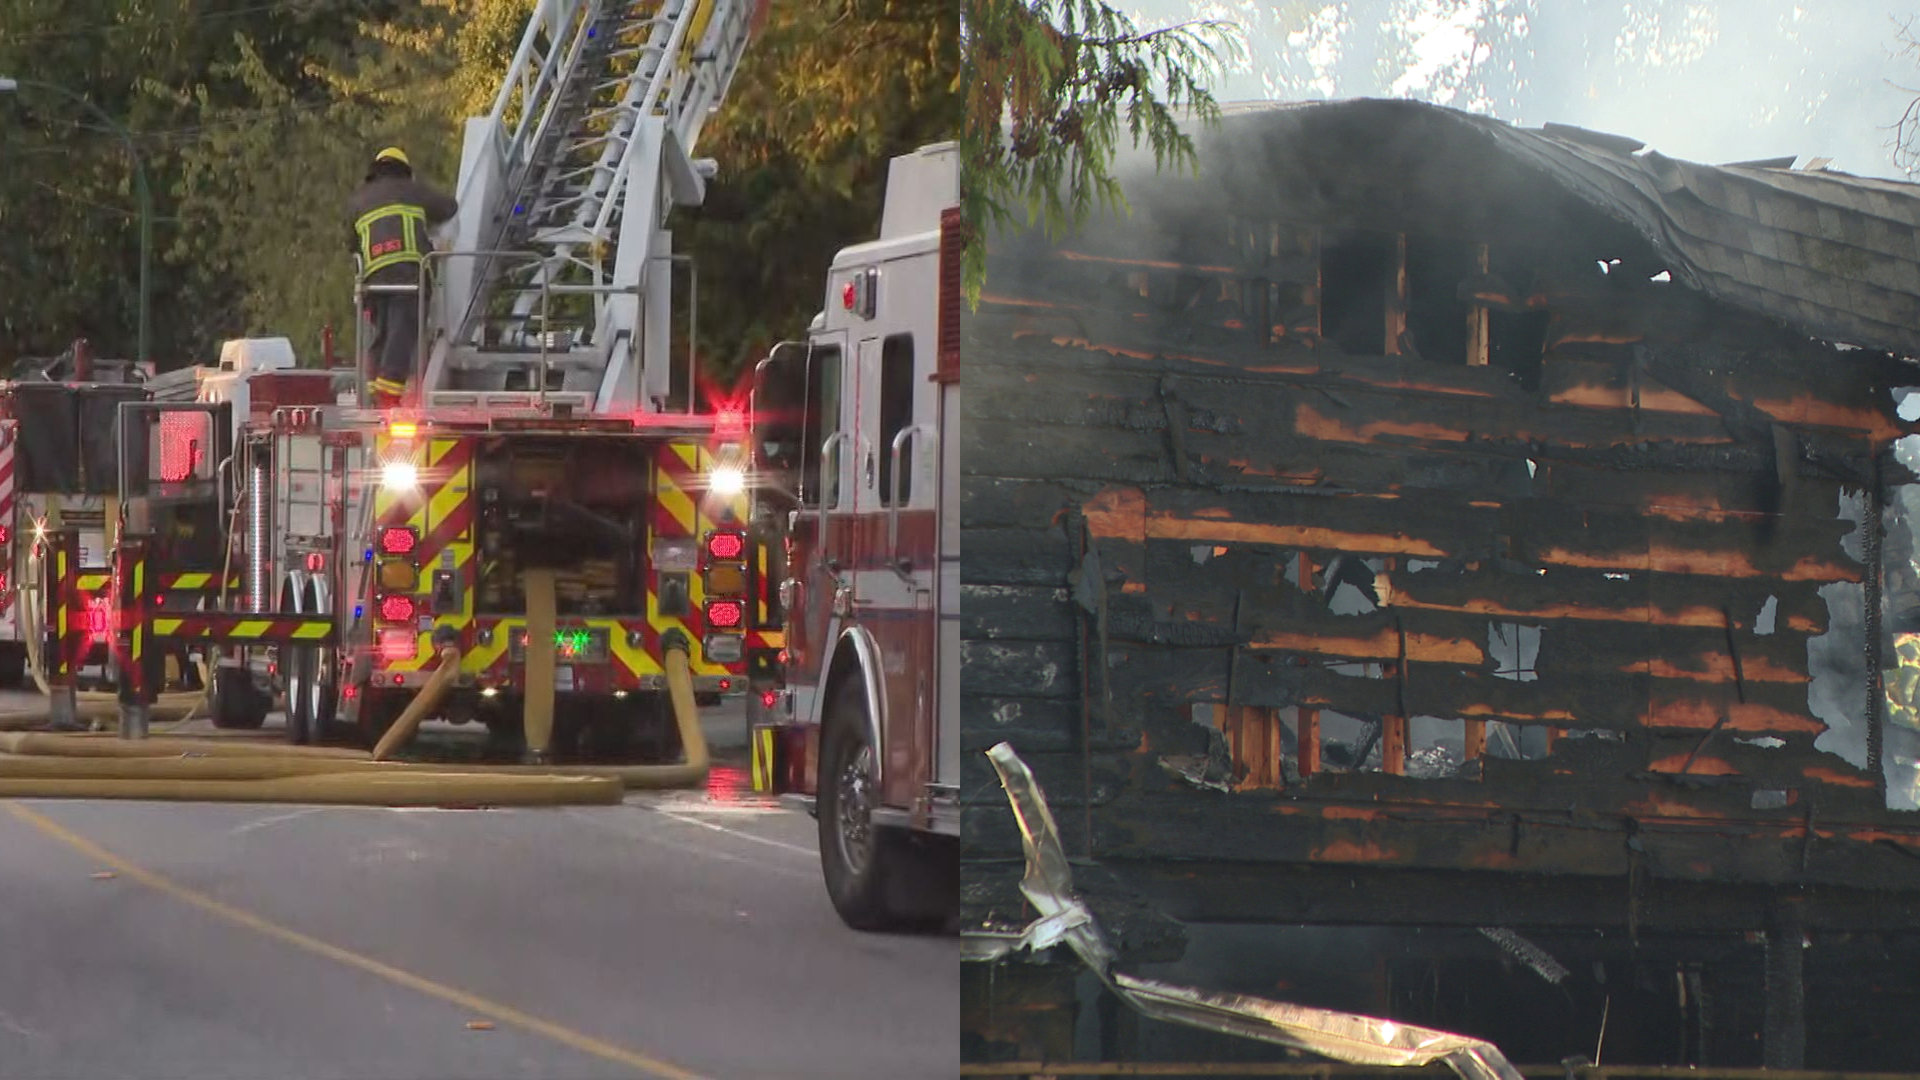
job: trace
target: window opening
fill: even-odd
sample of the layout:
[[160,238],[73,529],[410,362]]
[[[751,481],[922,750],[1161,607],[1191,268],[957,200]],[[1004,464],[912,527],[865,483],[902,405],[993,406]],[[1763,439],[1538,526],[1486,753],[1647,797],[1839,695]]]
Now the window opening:
[[[879,472],[882,505],[891,505],[893,490],[893,448],[896,437],[913,423],[914,403],[914,353],[912,335],[896,334],[884,339],[881,352]],[[914,440],[909,438],[900,450],[900,503],[905,505],[911,502],[912,492]]]

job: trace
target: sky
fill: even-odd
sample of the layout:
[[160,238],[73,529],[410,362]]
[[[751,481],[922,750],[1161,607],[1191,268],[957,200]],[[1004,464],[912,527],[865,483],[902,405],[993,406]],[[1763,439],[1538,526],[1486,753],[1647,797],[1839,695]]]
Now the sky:
[[1894,158],[1892,128],[1920,87],[1920,62],[1903,50],[1902,26],[1920,11],[1920,0],[1905,9],[1883,0],[1338,0],[1114,0],[1144,28],[1200,18],[1237,23],[1247,48],[1213,86],[1218,101],[1408,97],[1474,111],[1530,127],[1553,121],[1632,137],[1669,156],[1711,164],[1797,155],[1802,168],[1814,158],[1831,158],[1833,170],[1908,180]]

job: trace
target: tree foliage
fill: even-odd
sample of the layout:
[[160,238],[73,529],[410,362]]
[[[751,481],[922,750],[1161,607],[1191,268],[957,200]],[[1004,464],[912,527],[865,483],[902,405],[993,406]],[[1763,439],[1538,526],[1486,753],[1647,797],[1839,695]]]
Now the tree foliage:
[[[535,2],[531,0],[297,0],[241,5],[226,0],[0,0],[0,74],[39,79],[81,93],[133,130],[155,192],[154,357],[164,367],[209,360],[223,338],[284,334],[310,363],[318,361],[322,327],[335,327],[343,357],[352,346],[351,267],[342,218],[345,200],[379,145],[403,144],[423,177],[451,189],[456,179],[464,118],[487,111]],[[950,4],[937,0],[777,0],[764,35],[750,48],[725,106],[709,121],[697,152],[720,163],[706,206],[674,220],[675,245],[699,266],[699,353],[717,378],[725,378],[781,338],[799,334],[822,301],[826,265],[837,248],[875,235],[889,157],[958,133],[958,29]],[[101,355],[131,355],[134,341],[138,223],[125,151],[71,105],[22,93],[19,103],[0,95],[0,360],[59,352],[75,336],[92,336]]]
[[984,280],[986,230],[996,227],[1043,227],[1050,239],[1083,226],[1095,209],[1126,209],[1124,193],[1111,168],[1123,134],[1131,147],[1148,146],[1156,167],[1192,167],[1195,153],[1180,114],[1211,124],[1219,110],[1205,82],[1239,52],[1239,39],[1228,24],[1210,20],[1144,30],[1104,0],[963,0],[962,19],[967,91],[963,151],[967,181],[963,195],[963,217],[972,231],[964,259],[968,294],[975,299]]

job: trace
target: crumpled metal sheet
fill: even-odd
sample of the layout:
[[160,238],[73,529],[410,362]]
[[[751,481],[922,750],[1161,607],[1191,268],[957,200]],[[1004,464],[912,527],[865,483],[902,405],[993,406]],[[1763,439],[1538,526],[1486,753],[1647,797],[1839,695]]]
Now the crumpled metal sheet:
[[1132,976],[1113,970],[1114,953],[1092,914],[1074,891],[1071,871],[1055,823],[1040,786],[1011,746],[1003,742],[986,751],[1005,789],[1021,831],[1027,866],[1020,890],[1041,916],[1020,935],[973,935],[967,946],[968,959],[993,959],[1025,948],[1042,949],[1065,943],[1122,999],[1145,1016],[1303,1050],[1346,1063],[1393,1067],[1444,1063],[1465,1080],[1521,1080],[1520,1075],[1494,1045],[1481,1040],[1378,1018],[1277,1002],[1254,996],[1206,990]]

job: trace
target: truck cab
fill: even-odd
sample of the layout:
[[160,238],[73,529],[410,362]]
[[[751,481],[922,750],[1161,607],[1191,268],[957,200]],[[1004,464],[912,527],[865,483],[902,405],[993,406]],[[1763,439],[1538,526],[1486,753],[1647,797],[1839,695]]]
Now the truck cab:
[[754,735],[755,771],[773,790],[810,800],[820,823],[823,874],[841,918],[857,928],[880,928],[945,916],[957,890],[958,785],[958,354],[958,151],[948,142],[893,159],[879,239],[841,250],[829,271],[826,305],[803,341],[782,343],[756,371],[754,411],[759,520],[776,522],[784,574],[777,601],[785,617],[783,684]]

